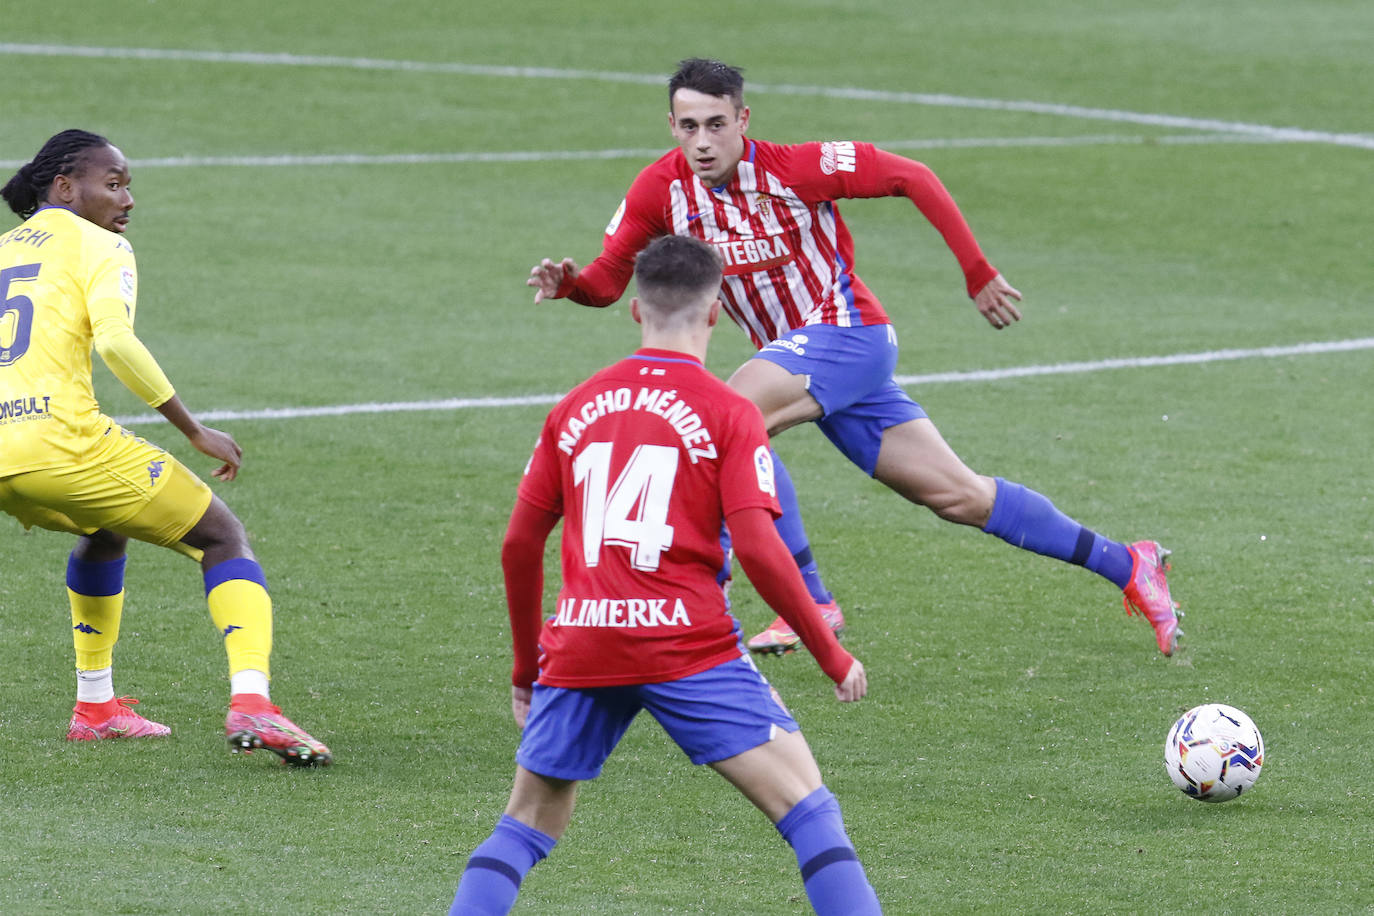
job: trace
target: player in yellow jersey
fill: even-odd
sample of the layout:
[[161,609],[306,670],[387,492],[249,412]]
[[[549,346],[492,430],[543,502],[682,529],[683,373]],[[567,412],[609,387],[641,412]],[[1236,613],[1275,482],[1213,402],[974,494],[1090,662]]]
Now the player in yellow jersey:
[[185,435],[196,449],[222,464],[211,475],[226,482],[235,479],[243,451],[229,434],[202,425],[185,407],[153,357],[133,333],[138,278],[132,248],[123,237],[133,205],[128,165],[121,151],[97,134],[69,129],[52,137],[5,185],[0,195],[24,223],[0,236],[0,508],[24,524],[78,535],[66,569],[77,666],[77,701],[67,735],[69,740],[166,736],[171,730],[134,712],[132,698],[114,696],[111,661],[122,615],[127,542],[132,538],[172,548],[200,562],[212,621],[223,636],[231,674],[231,702],[225,730],[233,751],[267,748],[295,766],[327,765],[333,760],[329,749],[282,715],[269,698],[269,660],[272,636],[271,600],[241,522],[196,475],[165,451],[122,428],[101,412],[91,384],[92,346],[115,376]]

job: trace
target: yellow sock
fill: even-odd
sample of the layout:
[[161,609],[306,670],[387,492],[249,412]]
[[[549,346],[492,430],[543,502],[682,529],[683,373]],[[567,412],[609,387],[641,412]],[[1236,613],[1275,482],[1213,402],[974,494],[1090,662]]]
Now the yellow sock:
[[67,588],[71,609],[77,670],[96,670],[111,667],[113,649],[118,639],[124,596],[122,588],[117,594],[109,596],[96,596],[84,595]]
[[260,567],[255,561],[241,558],[223,562],[205,572],[208,605],[212,619],[223,636],[231,676],[241,671],[252,669],[268,674],[272,640],[272,605]]
[[118,639],[124,598],[123,584],[125,557],[105,562],[92,562],[79,559],[74,555],[69,558],[66,581],[73,623],[73,635],[77,669],[90,671],[111,667],[113,648]]

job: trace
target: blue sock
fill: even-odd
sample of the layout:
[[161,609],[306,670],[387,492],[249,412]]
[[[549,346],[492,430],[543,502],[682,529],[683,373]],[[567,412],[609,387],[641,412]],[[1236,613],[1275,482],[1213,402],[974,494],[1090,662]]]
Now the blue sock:
[[881,913],[881,908],[852,844],[845,831],[839,804],[826,786],[821,786],[793,807],[775,826],[795,851],[809,901],[818,915],[843,914],[862,916]]
[[795,488],[788,472],[776,452],[771,449],[778,500],[783,513],[775,522],[775,526],[797,565],[810,594],[819,605],[833,601],[833,595],[826,589],[814,558],[804,526]]
[[513,905],[524,877],[535,864],[551,852],[556,842],[554,838],[503,813],[490,836],[475,849],[467,863],[450,910],[450,916],[496,916],[507,913]]
[[79,559],[72,553],[68,559],[66,582],[68,588],[80,595],[105,597],[117,595],[124,589],[124,578],[127,556],[122,556],[112,561],[96,562]]
[[1081,525],[1061,512],[1044,496],[1021,485],[996,478],[997,491],[991,516],[982,531],[999,537],[1014,546],[1085,567],[1103,576],[1123,590],[1130,580],[1133,559],[1125,545],[1105,538]]

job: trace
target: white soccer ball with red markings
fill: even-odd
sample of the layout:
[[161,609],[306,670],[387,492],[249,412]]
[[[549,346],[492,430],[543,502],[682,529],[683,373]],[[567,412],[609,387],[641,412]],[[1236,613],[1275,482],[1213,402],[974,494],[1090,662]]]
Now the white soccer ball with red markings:
[[1237,797],[1252,787],[1260,774],[1264,755],[1263,739],[1253,721],[1241,710],[1225,704],[1211,703],[1197,706],[1186,713],[1175,722],[1168,735],[1164,750],[1165,767],[1174,784],[1189,797],[1206,802],[1223,802]]

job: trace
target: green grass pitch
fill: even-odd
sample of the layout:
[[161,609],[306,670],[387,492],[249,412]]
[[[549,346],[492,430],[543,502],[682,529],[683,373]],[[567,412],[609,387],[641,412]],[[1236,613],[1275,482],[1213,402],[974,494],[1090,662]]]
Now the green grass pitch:
[[[1374,338],[1374,142],[1367,113],[1374,7],[1356,0],[1098,4],[865,0],[695,4],[266,2],[52,2],[0,18],[0,156],[6,176],[53,132],[76,125],[108,134],[135,163],[133,241],[142,271],[139,331],[192,409],[231,411],[554,395],[635,346],[625,307],[532,306],[523,277],[540,256],[589,259],[634,172],[668,144],[663,77],[682,56],[715,55],[747,67],[755,136],[778,140],[870,139],[929,163],[952,191],[992,261],[1026,294],[1023,323],[998,335],[976,316],[939,238],[904,201],[846,202],[861,274],[890,310],[902,340],[901,374],[917,376]],[[937,521],[857,473],[810,427],[780,435],[821,566],[851,620],[845,644],[869,667],[869,699],[843,707],[806,654],[760,662],[801,721],[888,913],[1369,913],[1374,660],[1374,361],[1364,349],[913,384],[912,390],[970,466],[1034,486],[1083,523],[1117,539],[1156,538],[1175,551],[1174,589],[1186,610],[1182,651],[1165,660],[1104,580]],[[517,481],[546,408],[537,404],[222,421],[248,452],[241,480],[216,488],[248,525],[276,602],[275,700],[337,752],[330,771],[286,771],[269,756],[230,757],[221,734],[228,679],[195,568],[170,552],[134,545],[115,687],[174,730],[169,741],[70,745],[62,740],[74,684],[62,574],[70,539],[0,521],[0,913],[443,913],[469,852],[488,832],[509,793],[515,743],[498,547]],[[565,841],[525,882],[516,912],[560,914],[808,913],[792,855],[767,822],[710,770],[694,769],[648,720],[635,724],[601,780],[586,785]],[[1162,772],[1163,736],[1182,710],[1208,700],[1245,708],[1263,731],[1269,755],[1253,794],[1219,807],[1187,801]],[[709,365],[725,375],[751,352],[742,333],[722,326]],[[124,417],[147,412],[101,369],[97,381],[107,411]],[[210,467],[165,424],[135,424],[205,475]],[[751,631],[771,614],[744,585],[735,610]]]

